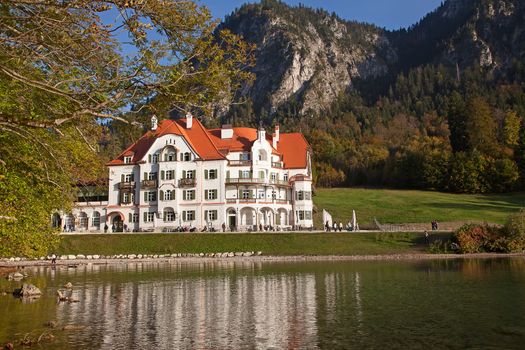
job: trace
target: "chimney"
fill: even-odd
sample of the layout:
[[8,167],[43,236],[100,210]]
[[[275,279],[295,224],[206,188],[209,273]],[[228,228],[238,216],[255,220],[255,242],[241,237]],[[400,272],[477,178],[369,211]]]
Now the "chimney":
[[273,142],[273,148],[277,149],[277,145],[280,139],[280,126],[277,124],[275,127],[275,134],[274,132],[272,140]]
[[157,128],[158,124],[158,120],[156,116],[154,114],[151,118],[151,130],[155,131]]
[[186,115],[186,127],[187,129],[191,129],[192,127],[193,121],[193,117],[191,113],[189,111]]
[[226,125],[222,125],[221,132],[221,139],[231,139],[233,136],[233,130],[232,125],[228,124],[224,124]]

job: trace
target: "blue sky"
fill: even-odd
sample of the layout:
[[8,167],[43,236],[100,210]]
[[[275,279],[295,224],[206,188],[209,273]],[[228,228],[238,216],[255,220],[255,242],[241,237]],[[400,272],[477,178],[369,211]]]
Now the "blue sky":
[[[285,0],[284,2],[293,5],[297,5],[301,3],[309,7],[318,8],[322,8],[330,12],[335,12],[341,17],[350,20],[356,20],[375,24],[388,29],[397,29],[401,27],[407,27],[415,23],[426,14],[436,8],[441,4],[442,0],[300,0]],[[206,5],[211,11],[214,17],[221,19],[246,2],[255,2],[257,1],[235,0],[199,0],[200,3]]]

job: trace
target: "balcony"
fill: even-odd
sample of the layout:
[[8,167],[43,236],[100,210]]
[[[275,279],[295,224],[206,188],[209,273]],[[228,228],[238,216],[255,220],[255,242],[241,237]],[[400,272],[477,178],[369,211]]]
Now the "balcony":
[[273,184],[283,186],[290,186],[289,182],[286,180],[279,180],[275,179],[275,180],[270,179],[270,184]]
[[283,163],[281,162],[272,162],[272,166],[273,168],[277,168],[282,169],[283,167]]
[[250,166],[252,165],[252,161],[250,160],[230,160],[228,164],[230,166]]
[[196,185],[196,181],[197,180],[193,179],[184,178],[179,180],[179,187],[195,187]]
[[257,178],[227,178],[226,180],[226,184],[262,184],[266,183],[265,179]]
[[157,186],[157,180],[144,180],[142,181],[141,182],[141,188],[144,189],[156,188]]
[[130,181],[132,182],[120,182],[118,185],[119,190],[125,190],[130,191],[135,189],[135,185],[136,185],[134,181]]

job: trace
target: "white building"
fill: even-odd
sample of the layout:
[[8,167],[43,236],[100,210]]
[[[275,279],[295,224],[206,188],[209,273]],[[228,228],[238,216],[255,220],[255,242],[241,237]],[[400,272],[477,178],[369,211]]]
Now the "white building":
[[184,227],[195,227],[199,231],[208,228],[247,231],[313,227],[312,209],[311,148],[301,133],[280,133],[277,125],[274,135],[267,135],[263,128],[236,128],[226,125],[219,129],[207,129],[195,118],[188,114],[186,118],[175,120],[164,120],[157,125],[156,117],[152,117],[152,128],[135,143],[109,163],[109,190],[108,202],[86,203],[77,205],[71,216],[61,221],[61,226],[73,221],[76,231],[101,230],[100,224],[106,222],[110,229],[136,231],[164,231]]

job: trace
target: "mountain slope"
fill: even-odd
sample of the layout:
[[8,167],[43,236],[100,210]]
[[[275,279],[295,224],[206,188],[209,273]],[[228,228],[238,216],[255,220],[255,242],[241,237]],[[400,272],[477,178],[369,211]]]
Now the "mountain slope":
[[256,75],[256,80],[253,86],[243,93],[253,99],[256,110],[263,108],[270,112],[274,111],[290,100],[298,101],[301,105],[299,113],[304,114],[310,111],[317,112],[327,109],[338,94],[351,87],[355,78],[367,79],[388,74],[389,66],[397,61],[397,55],[384,30],[371,25],[343,21],[336,16],[323,11],[300,7],[293,8],[276,1],[268,0],[258,4],[245,5],[228,17],[221,26],[243,36],[246,41],[256,44],[256,65],[253,71]]
[[301,7],[291,7],[276,0],[265,0],[260,3],[244,5],[228,17],[220,26],[243,36],[245,40],[256,45],[256,64],[252,71],[256,74],[256,82],[241,93],[252,100],[256,115],[264,111],[272,114],[280,108],[291,103],[297,106],[297,115],[319,114],[328,110],[339,94],[356,88],[356,82],[378,81],[389,82],[400,73],[427,64],[443,64],[460,70],[478,65],[503,75],[512,63],[525,58],[525,2],[518,0],[449,0],[410,29],[390,32],[372,25],[346,21],[324,11]]

